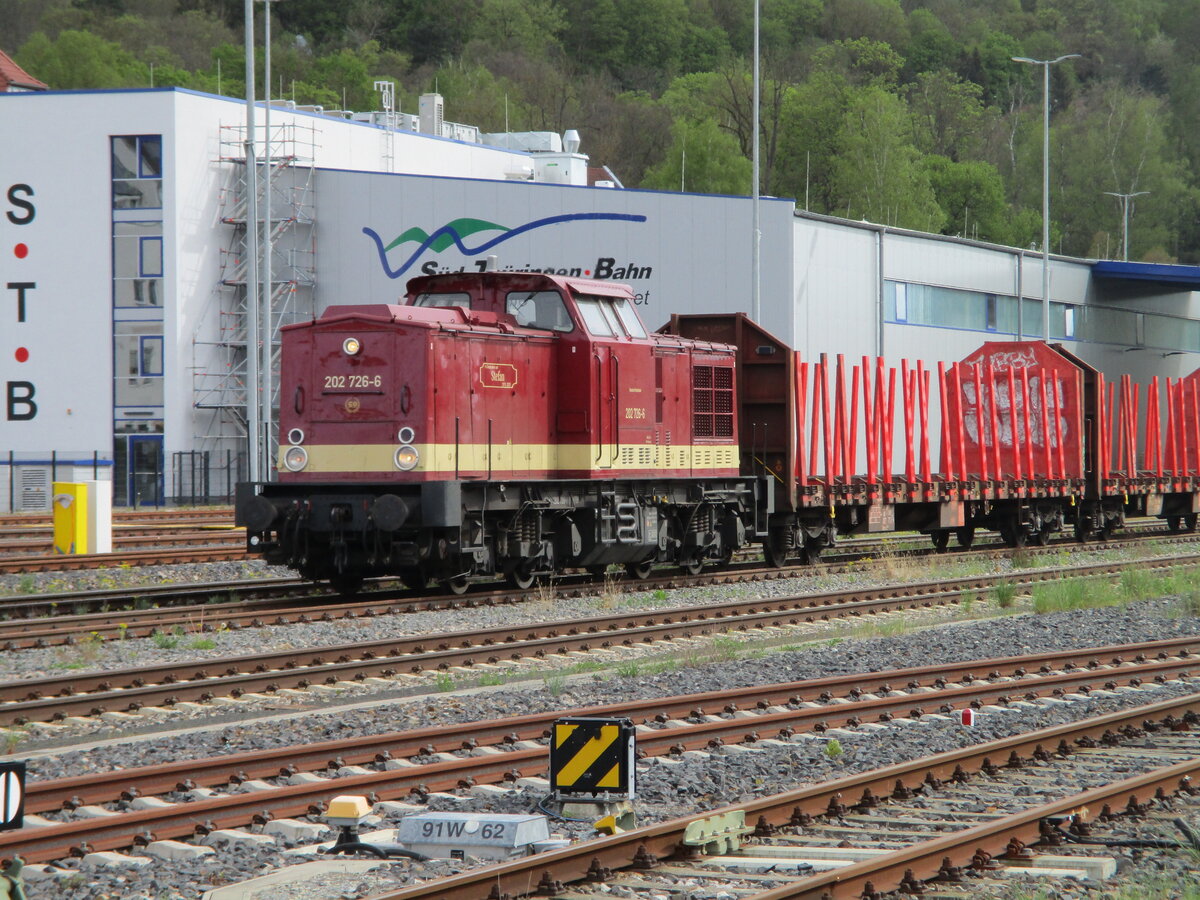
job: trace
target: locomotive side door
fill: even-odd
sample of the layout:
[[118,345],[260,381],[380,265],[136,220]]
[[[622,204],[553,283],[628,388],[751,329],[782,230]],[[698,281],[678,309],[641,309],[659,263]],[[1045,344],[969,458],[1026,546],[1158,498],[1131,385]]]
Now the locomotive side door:
[[619,377],[619,362],[608,343],[597,341],[592,344],[592,365],[591,382],[593,387],[595,416],[593,432],[594,444],[593,467],[611,470],[619,453],[617,427],[617,385]]

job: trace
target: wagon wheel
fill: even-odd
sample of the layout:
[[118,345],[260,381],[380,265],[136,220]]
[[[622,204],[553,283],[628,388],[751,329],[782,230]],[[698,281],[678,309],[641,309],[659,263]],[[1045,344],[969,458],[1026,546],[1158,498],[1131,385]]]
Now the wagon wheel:
[[639,562],[633,562],[625,563],[624,568],[628,576],[635,580],[644,580],[649,577],[653,566],[653,560],[647,560]]
[[717,568],[725,568],[729,566],[732,561],[734,551],[732,547],[729,547],[722,550],[721,554],[716,564]]
[[592,579],[596,581],[604,581],[606,577],[609,568],[607,564],[598,564],[585,567],[585,570]]
[[821,544],[813,542],[805,545],[803,552],[803,559],[806,564],[814,564],[819,563],[823,548]]
[[949,530],[945,529],[939,529],[930,533],[930,535],[934,549],[938,552],[944,552],[948,546],[950,534]]
[[331,577],[330,583],[334,590],[344,596],[351,596],[360,592],[362,588],[364,580],[362,576],[356,575],[340,575]]
[[1004,525],[1000,527],[999,532],[1006,546],[1013,548],[1022,548],[1026,546],[1028,537],[1024,528],[1018,524]]
[[468,577],[464,574],[460,574],[444,580],[443,585],[448,591],[456,595],[461,595],[465,593],[469,586]]
[[765,561],[770,567],[781,568],[786,565],[788,557],[788,537],[787,530],[783,528],[771,528],[763,545]]
[[700,574],[704,566],[704,562],[702,558],[698,557],[691,557],[681,562],[680,567],[686,574],[694,577]]
[[973,544],[975,536],[975,528],[972,526],[959,527],[955,532],[956,540],[959,546],[965,549],[969,549]]
[[1166,519],[1167,528],[1170,533],[1180,533],[1182,530],[1182,520],[1180,516],[1167,516]]
[[1044,528],[1036,532],[1033,536],[1033,541],[1036,546],[1047,546],[1050,541],[1051,533],[1048,529]]
[[1187,532],[1195,532],[1197,527],[1198,514],[1194,513],[1184,515],[1184,530]]
[[536,579],[536,577],[527,567],[520,563],[515,563],[506,568],[505,575],[506,582],[512,587],[521,590],[526,590],[531,587]]
[[1077,519],[1073,526],[1075,541],[1082,543],[1086,543],[1091,536],[1091,530],[1087,526],[1085,520],[1081,519]]
[[422,590],[427,586],[428,578],[426,571],[420,566],[401,568],[399,575],[403,584],[410,589],[416,591]]
[[1101,527],[1099,532],[1100,540],[1107,541],[1111,539],[1116,527],[1114,523],[1110,521],[1106,521]]

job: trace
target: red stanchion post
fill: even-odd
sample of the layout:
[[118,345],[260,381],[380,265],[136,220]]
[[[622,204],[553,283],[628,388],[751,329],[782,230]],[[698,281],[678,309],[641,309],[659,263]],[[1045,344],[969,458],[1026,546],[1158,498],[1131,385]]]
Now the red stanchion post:
[[1022,372],[1023,414],[1025,452],[1028,472],[1031,480],[1036,478],[1036,471],[1034,463],[1034,444],[1031,423],[1032,408],[1028,367],[1023,367]]
[[1001,438],[999,427],[998,394],[997,396],[995,372],[992,360],[989,358],[987,366],[987,381],[990,403],[991,443],[993,451],[993,462],[997,480],[1003,480],[1001,453]]
[[939,402],[941,417],[941,428],[939,441],[940,457],[940,469],[944,478],[950,481],[956,480],[953,452],[953,445],[949,423],[949,412],[947,402],[948,392],[946,388],[945,362],[938,361],[939,393]]
[[927,492],[931,483],[930,460],[928,427],[929,397],[929,372],[924,369],[922,363],[918,362],[917,372],[920,418],[920,460],[921,480]]
[[975,396],[975,418],[977,434],[977,444],[979,451],[980,471],[981,479],[985,484],[985,490],[990,479],[989,474],[989,463],[986,442],[985,430],[984,401],[981,367],[979,363],[975,363],[973,369]]
[[1011,364],[1007,370],[1008,394],[1009,429],[1012,446],[1013,468],[1014,476],[1017,481],[1023,480],[1023,474],[1021,460],[1020,444],[1018,438],[1019,429],[1017,415],[1015,383],[1015,371]]
[[807,407],[806,386],[807,367],[798,351],[793,353],[794,363],[794,373],[796,404],[795,432],[794,436],[795,448],[795,456],[794,467],[796,480],[801,487],[807,486],[807,479],[804,440],[805,436]]

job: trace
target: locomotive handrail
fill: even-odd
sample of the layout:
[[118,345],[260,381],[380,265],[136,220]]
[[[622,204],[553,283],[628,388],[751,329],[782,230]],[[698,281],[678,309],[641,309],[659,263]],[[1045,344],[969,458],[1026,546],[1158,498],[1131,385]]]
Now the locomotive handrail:
[[614,448],[610,466],[616,464],[620,458],[620,404],[619,400],[620,368],[619,357],[610,350],[610,367],[612,387],[613,444]]

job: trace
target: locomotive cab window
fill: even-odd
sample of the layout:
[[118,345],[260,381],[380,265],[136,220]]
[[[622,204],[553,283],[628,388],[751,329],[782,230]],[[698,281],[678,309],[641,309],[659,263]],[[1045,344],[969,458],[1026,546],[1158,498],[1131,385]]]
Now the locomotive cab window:
[[624,326],[626,331],[631,337],[646,339],[647,333],[633,305],[626,298],[619,298],[613,301],[613,306],[616,311],[621,322]]
[[415,296],[411,305],[419,307],[442,308],[456,307],[468,311],[472,308],[470,296],[467,292],[456,292],[434,293],[424,292]]
[[571,332],[574,327],[562,298],[557,291],[516,291],[507,293],[505,311],[513,317],[519,326],[561,332]]
[[591,335],[601,337],[613,337],[616,333],[601,309],[602,301],[592,298],[576,297],[577,307],[588,331]]
[[638,336],[638,331],[644,336],[646,335],[634,313],[636,331],[626,327],[624,320],[618,313],[611,298],[599,298],[578,296],[576,302],[588,330],[592,335],[600,337],[613,337]]

